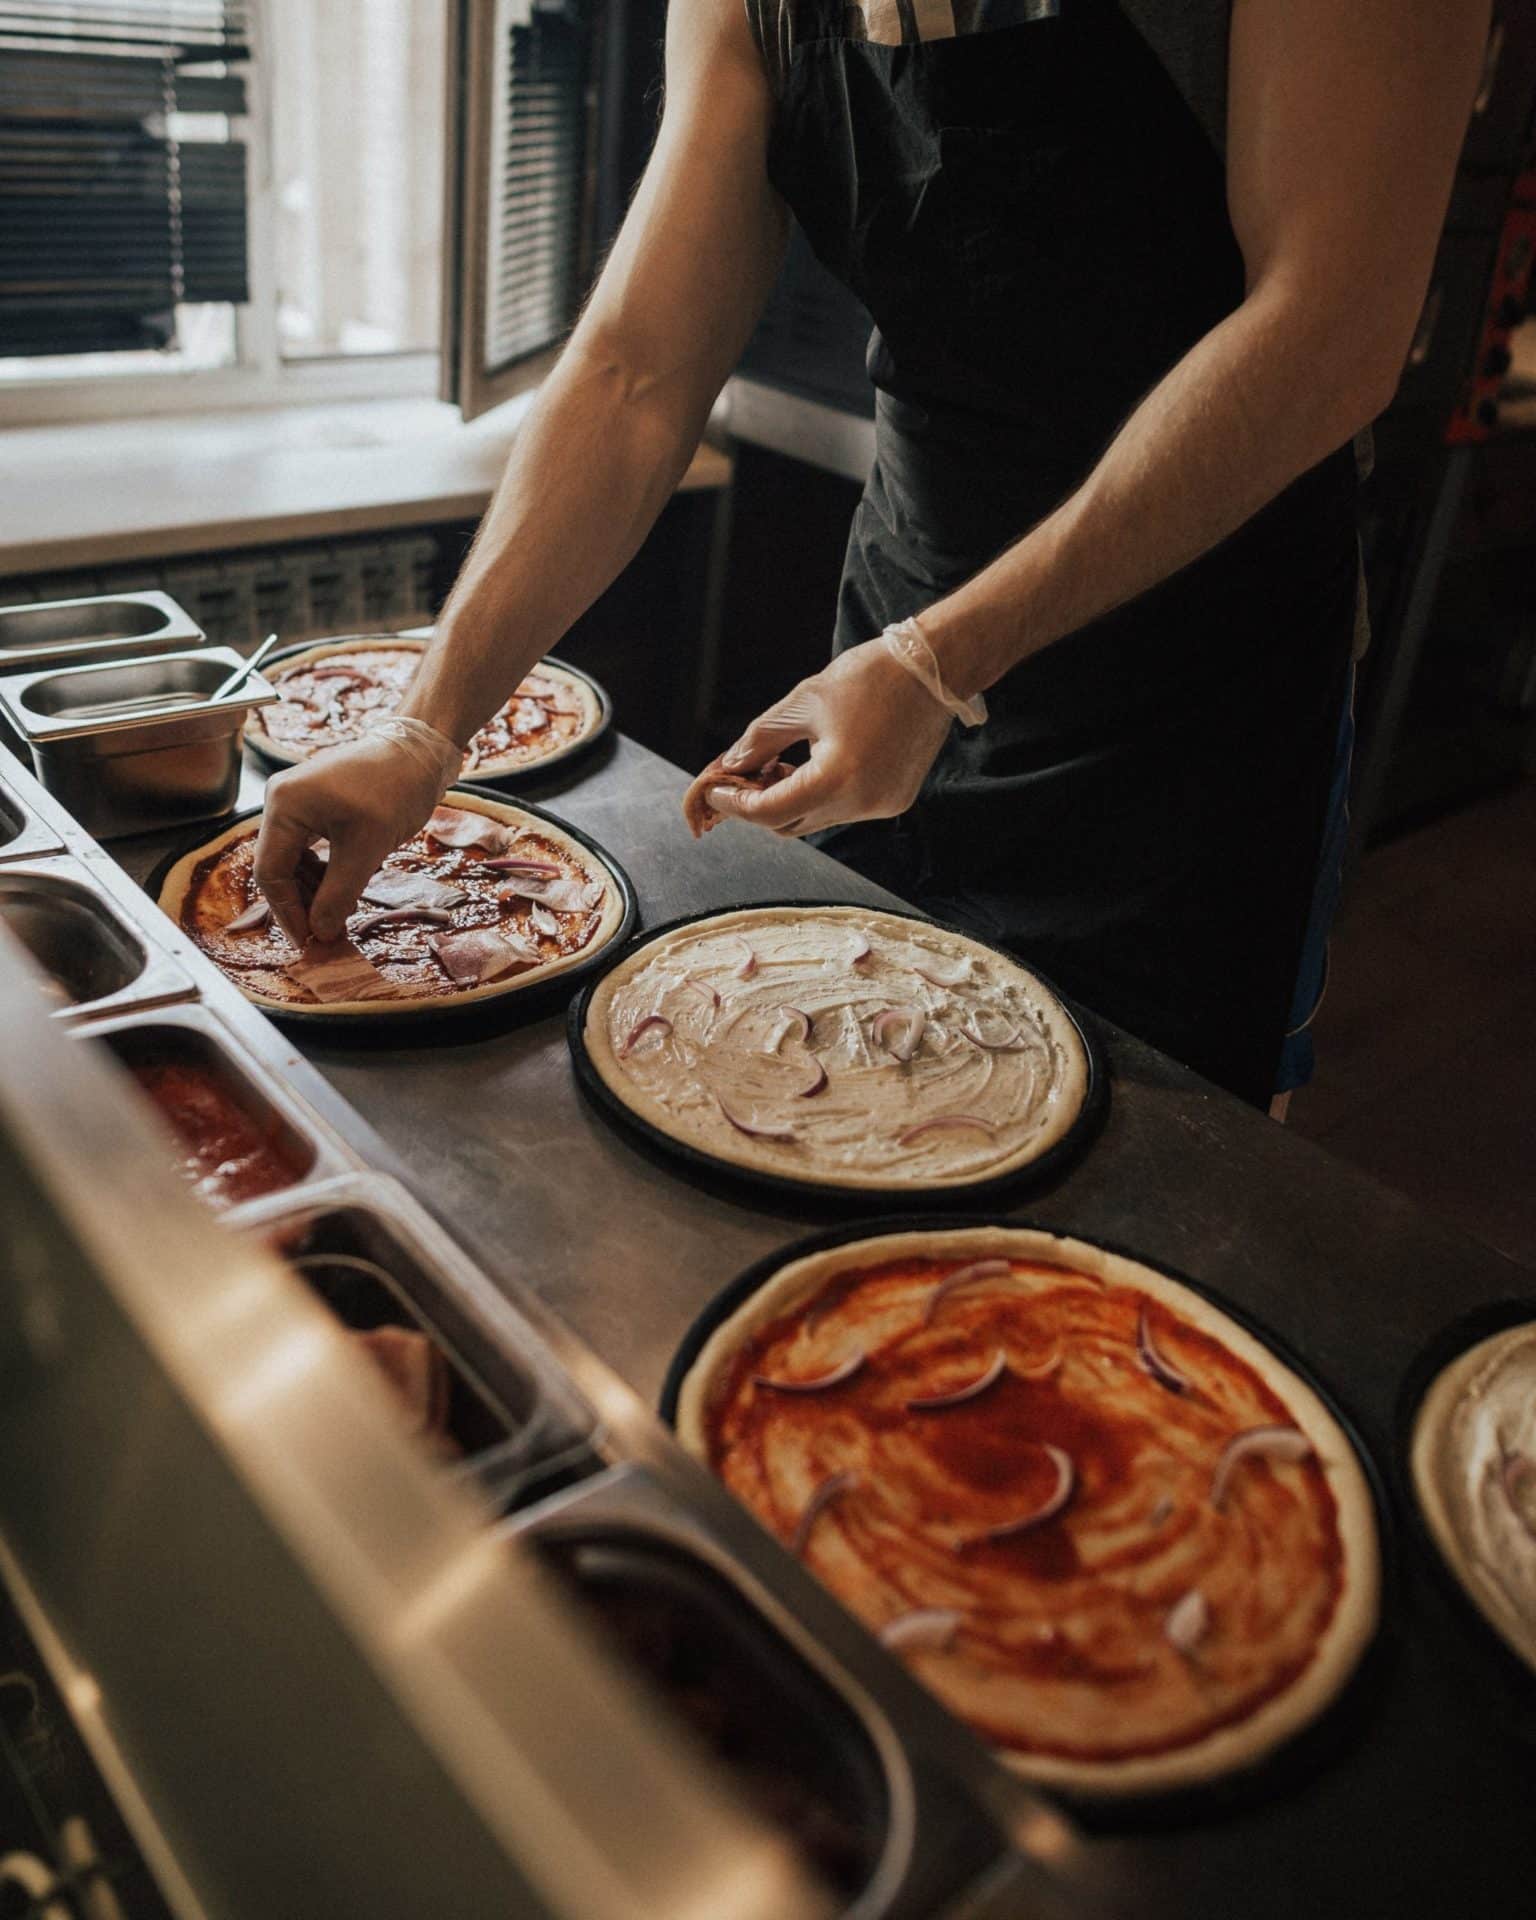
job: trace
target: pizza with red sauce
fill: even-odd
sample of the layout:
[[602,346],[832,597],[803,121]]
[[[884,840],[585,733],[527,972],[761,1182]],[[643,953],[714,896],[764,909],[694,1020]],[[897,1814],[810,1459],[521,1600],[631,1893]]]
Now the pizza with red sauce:
[[782,1269],[715,1331],[682,1383],[679,1437],[890,1649],[1022,1774],[1087,1793],[1120,1794],[1187,1788],[1257,1761],[1322,1711],[1347,1679],[1376,1627],[1380,1558],[1369,1485],[1347,1436],[1316,1394],[1263,1344],[1189,1287],[1101,1248],[1028,1229],[958,1229],[888,1235],[809,1256]]

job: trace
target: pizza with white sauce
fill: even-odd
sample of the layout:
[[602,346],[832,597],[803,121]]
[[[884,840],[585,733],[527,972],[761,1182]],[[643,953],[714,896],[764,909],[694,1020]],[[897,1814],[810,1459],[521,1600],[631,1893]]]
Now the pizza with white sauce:
[[1375,1630],[1380,1558],[1371,1488],[1345,1432],[1316,1393],[1260,1341],[1190,1287],[1100,1247],[1030,1229],[968,1228],[883,1235],[808,1255],[778,1270],[714,1331],[682,1379],[676,1408],[679,1439],[952,1709],[1026,1777],[1104,1796],[1184,1789],[1257,1762],[1314,1718],[1341,1689]]
[[1481,1340],[1439,1374],[1424,1397],[1415,1421],[1409,1456],[1414,1490],[1433,1539],[1466,1593],[1512,1649],[1536,1671],[1536,1322],[1526,1322]]
[[1045,983],[1009,957],[961,934],[879,910],[830,906],[751,907],[698,920],[652,938],[612,969],[591,993],[582,1035],[588,1059],[611,1096],[651,1128],[730,1167],[816,1185],[886,1191],[962,1188],[1011,1176],[1061,1144],[1082,1115],[1090,1084],[1089,1054],[1077,1024]]

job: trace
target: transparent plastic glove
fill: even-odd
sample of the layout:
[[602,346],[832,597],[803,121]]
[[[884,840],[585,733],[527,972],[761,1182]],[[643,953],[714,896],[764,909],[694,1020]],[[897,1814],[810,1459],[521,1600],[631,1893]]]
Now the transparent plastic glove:
[[[741,818],[789,837],[847,823],[898,816],[912,804],[952,725],[951,716],[878,638],[845,651],[820,672],[799,683],[787,697],[755,720],[732,748],[694,784],[713,813]],[[787,748],[801,741],[809,742],[809,758],[786,777],[759,789],[709,785],[709,773],[748,774],[772,761]]]
[[[395,716],[375,722],[363,739],[319,751],[308,760],[275,776],[268,784],[255,861],[255,879],[287,934],[301,947],[310,936],[323,940],[339,939],[363,889],[386,857],[421,827],[462,769],[463,750],[424,721]],[[326,872],[307,910],[295,873],[302,853],[319,839],[330,843]]]

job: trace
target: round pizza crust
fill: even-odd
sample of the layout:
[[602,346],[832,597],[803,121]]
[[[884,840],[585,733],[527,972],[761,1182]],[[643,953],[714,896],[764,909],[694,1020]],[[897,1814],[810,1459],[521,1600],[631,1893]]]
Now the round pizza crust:
[[[552,658],[544,656],[531,671],[556,682],[578,708],[582,716],[576,732],[547,755],[500,755],[467,768],[461,777],[483,782],[541,770],[585,745],[604,722],[604,703],[592,682]],[[385,634],[381,635],[353,635],[324,642],[283,658],[267,670],[266,678],[280,691],[284,677],[333,657],[361,651],[399,651],[422,655],[428,643],[423,639]],[[264,730],[260,710],[255,710],[247,724],[246,741],[267,760],[279,766],[294,766],[309,757],[274,739]]]
[[1376,1632],[1380,1602],[1381,1564],[1374,1504],[1368,1481],[1346,1433],[1315,1391],[1258,1339],[1195,1291],[1150,1267],[1081,1240],[1025,1228],[959,1228],[885,1234],[806,1256],[779,1270],[713,1331],[679,1385],[675,1430],[685,1449],[709,1466],[708,1416],[716,1389],[729,1376],[735,1356],[761,1329],[808,1301],[841,1272],[903,1257],[977,1260],[995,1255],[1062,1267],[1148,1294],[1249,1365],[1283,1402],[1323,1464],[1336,1505],[1344,1568],[1341,1598],[1308,1667],[1287,1690],[1260,1705],[1248,1718],[1167,1753],[1104,1761],[997,1750],[1010,1769],[1035,1782],[1105,1799],[1196,1788],[1257,1764],[1319,1716],[1344,1686]]
[[[283,1000],[254,991],[230,971],[224,974],[252,1003],[282,1018],[328,1020],[353,1017],[375,1021],[441,1016],[468,1005],[494,1000],[537,986],[590,961],[611,943],[626,917],[626,890],[615,873],[601,857],[543,815],[534,815],[510,803],[502,803],[450,788],[442,802],[463,811],[484,814],[503,824],[529,830],[562,846],[582,867],[606,882],[598,929],[582,948],[506,978],[444,996],[307,1003]],[[226,847],[259,831],[260,817],[247,816],[180,857],[165,875],[158,894],[159,907],[193,940],[196,935],[184,924],[183,913],[193,874],[203,862]]]
[[1409,1451],[1410,1472],[1416,1499],[1433,1540],[1456,1580],[1487,1622],[1526,1664],[1536,1671],[1536,1629],[1528,1616],[1517,1610],[1499,1582],[1481,1567],[1470,1513],[1471,1497],[1466,1482],[1471,1469],[1464,1436],[1456,1434],[1457,1417],[1480,1380],[1493,1376],[1503,1362],[1520,1349],[1536,1347],[1536,1322],[1504,1328],[1461,1354],[1433,1379],[1419,1406],[1413,1425]]
[[[993,947],[928,922],[866,908],[790,905],[744,908],[693,921],[649,939],[602,977],[591,994],[581,1034],[590,1064],[613,1097],[647,1125],[692,1150],[754,1174],[825,1187],[883,1192],[958,1190],[1005,1180],[1044,1156],[1063,1141],[1083,1116],[1090,1084],[1090,1058],[1080,1030],[1057,997],[1031,971]],[[765,925],[818,921],[844,936],[872,927],[906,942],[920,940],[941,955],[965,955],[1008,978],[1041,1022],[1059,1077],[1039,1116],[1013,1150],[977,1171],[965,1167],[902,1175],[893,1169],[819,1165],[805,1155],[741,1133],[723,1119],[704,1130],[683,1123],[626,1072],[610,1036],[610,1009],[629,981],[673,944],[683,945],[706,935],[750,937]]]

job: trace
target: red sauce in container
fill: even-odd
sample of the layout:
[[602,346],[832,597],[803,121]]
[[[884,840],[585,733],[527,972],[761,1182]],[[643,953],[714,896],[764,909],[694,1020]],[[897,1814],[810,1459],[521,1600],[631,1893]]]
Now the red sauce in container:
[[176,1167],[203,1200],[218,1210],[294,1184],[306,1170],[286,1136],[274,1131],[264,1131],[240,1103],[216,1071],[189,1061],[136,1063],[131,1070],[140,1087],[154,1101],[182,1145]]

